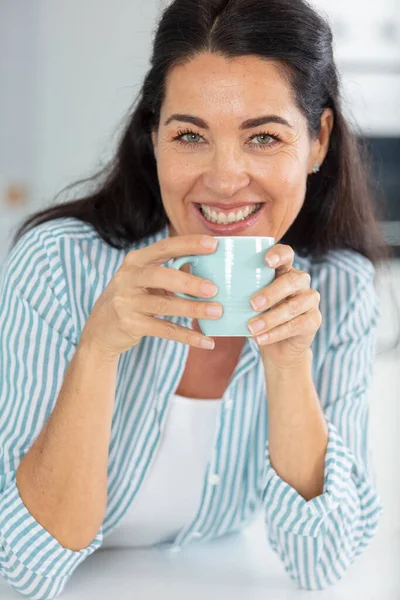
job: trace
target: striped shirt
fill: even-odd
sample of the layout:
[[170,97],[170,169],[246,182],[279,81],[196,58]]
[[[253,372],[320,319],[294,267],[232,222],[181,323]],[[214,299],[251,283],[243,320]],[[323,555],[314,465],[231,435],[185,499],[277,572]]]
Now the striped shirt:
[[[0,573],[17,590],[30,598],[49,599],[59,596],[76,567],[101,546],[103,540],[117,525],[130,506],[145,477],[161,439],[168,401],[181,381],[190,346],[157,337],[144,337],[137,346],[120,355],[108,463],[108,500],[103,523],[91,544],[79,551],[67,550],[38,523],[23,504],[16,483],[16,470],[52,412],[69,362],[74,354],[85,323],[95,303],[130,250],[139,249],[168,236],[168,227],[122,251],[111,247],[100,238],[92,226],[73,218],[54,219],[27,232],[9,253],[0,277]],[[309,272],[313,289],[320,291],[322,322],[313,342],[313,378],[328,425],[329,437],[325,463],[323,494],[307,502],[278,475],[269,462],[267,398],[264,370],[256,341],[247,337],[237,365],[224,395],[196,514],[170,543],[160,548],[176,550],[242,529],[263,513],[266,539],[280,557],[287,573],[305,589],[322,589],[337,581],[374,535],[382,508],[375,489],[367,442],[368,420],[368,398],[373,370],[379,302],[374,286],[374,267],[368,259],[350,250],[330,251],[323,259],[295,256],[294,267]],[[189,328],[193,322],[186,317],[162,317]]]

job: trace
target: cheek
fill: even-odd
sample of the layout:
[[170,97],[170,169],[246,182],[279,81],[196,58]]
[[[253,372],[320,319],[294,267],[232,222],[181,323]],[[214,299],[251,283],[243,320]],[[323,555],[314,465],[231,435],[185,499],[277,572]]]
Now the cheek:
[[293,202],[304,200],[306,185],[306,173],[304,161],[291,153],[286,152],[275,156],[275,160],[270,162],[268,170],[264,173],[265,179],[265,186],[272,198],[280,203],[286,204],[288,201]]
[[190,163],[177,155],[169,155],[164,160],[160,160],[158,166],[158,175],[161,188],[166,191],[171,192],[175,192],[175,194],[179,195],[179,191],[184,190],[188,187],[193,180],[194,174],[193,164]]

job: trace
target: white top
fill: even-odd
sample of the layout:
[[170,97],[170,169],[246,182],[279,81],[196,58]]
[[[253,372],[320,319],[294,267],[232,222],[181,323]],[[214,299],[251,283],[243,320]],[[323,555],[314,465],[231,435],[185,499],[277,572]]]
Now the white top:
[[192,521],[199,506],[206,468],[211,455],[218,414],[221,408],[222,399],[208,400],[188,398],[173,394],[166,408],[168,412],[159,448],[155,458],[131,505],[119,524],[108,536],[104,536],[102,547],[147,546],[171,541],[188,522]]

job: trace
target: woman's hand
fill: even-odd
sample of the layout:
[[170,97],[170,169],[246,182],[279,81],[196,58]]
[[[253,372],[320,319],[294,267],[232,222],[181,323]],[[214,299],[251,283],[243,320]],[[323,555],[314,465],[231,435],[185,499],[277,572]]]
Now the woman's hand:
[[[184,299],[174,296],[173,291],[211,299],[218,291],[214,284],[194,275],[162,266],[172,258],[189,255],[210,254],[215,251],[218,241],[212,237],[197,234],[163,239],[142,249],[132,251],[127,254],[118,270],[97,300],[83,330],[80,342],[87,342],[104,356],[113,360],[121,354],[139,343],[143,336],[153,336],[174,340],[197,347],[212,349],[215,342],[201,333],[156,317],[161,315],[174,316],[185,316],[197,319],[216,319],[223,315],[210,314],[210,309],[218,307],[222,310],[221,304],[216,302],[206,302]],[[210,246],[203,246],[204,241]]]
[[[290,246],[278,244],[269,250],[265,256],[266,265],[276,269],[276,278],[272,283],[252,297],[251,302],[253,310],[260,311],[268,311],[249,321],[249,328],[260,347],[260,351],[264,359],[280,367],[290,367],[302,360],[308,352],[317,331],[321,325],[322,317],[319,309],[320,295],[317,290],[310,289],[310,275],[306,272],[298,270],[293,268],[294,252]],[[277,262],[268,262],[273,256],[277,256]],[[257,305],[252,303],[257,298],[261,302]]]

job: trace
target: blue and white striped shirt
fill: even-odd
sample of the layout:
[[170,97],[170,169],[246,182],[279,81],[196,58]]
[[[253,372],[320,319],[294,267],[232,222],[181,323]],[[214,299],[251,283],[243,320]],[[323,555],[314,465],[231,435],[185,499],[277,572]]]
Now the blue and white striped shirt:
[[[0,278],[0,573],[16,590],[33,599],[57,598],[79,563],[101,546],[103,538],[117,526],[139,489],[160,442],[168,400],[181,380],[190,346],[150,336],[120,356],[112,424],[108,470],[108,501],[104,521],[92,544],[78,552],[65,548],[36,521],[23,504],[16,485],[16,470],[53,410],[69,362],[73,356],[83,328],[95,302],[121,264],[128,250],[116,250],[103,241],[90,225],[69,217],[48,222],[26,232],[9,254]],[[329,427],[323,494],[307,502],[276,474],[269,461],[267,400],[264,371],[256,342],[249,337],[222,400],[222,406],[196,517],[182,529],[169,547],[180,548],[191,543],[200,543],[244,527],[264,512],[266,539],[279,555],[288,574],[304,589],[321,589],[337,581],[375,533],[381,509],[370,464],[367,441],[368,419],[368,397],[373,370],[379,302],[374,286],[374,267],[370,261],[351,250],[330,251],[323,260],[296,256],[294,266],[311,274],[311,287],[321,292],[320,308],[323,319],[313,343],[313,377]],[[146,246],[168,235],[168,227],[132,246],[130,250]],[[184,317],[163,317],[184,326],[191,327],[191,319]]]

